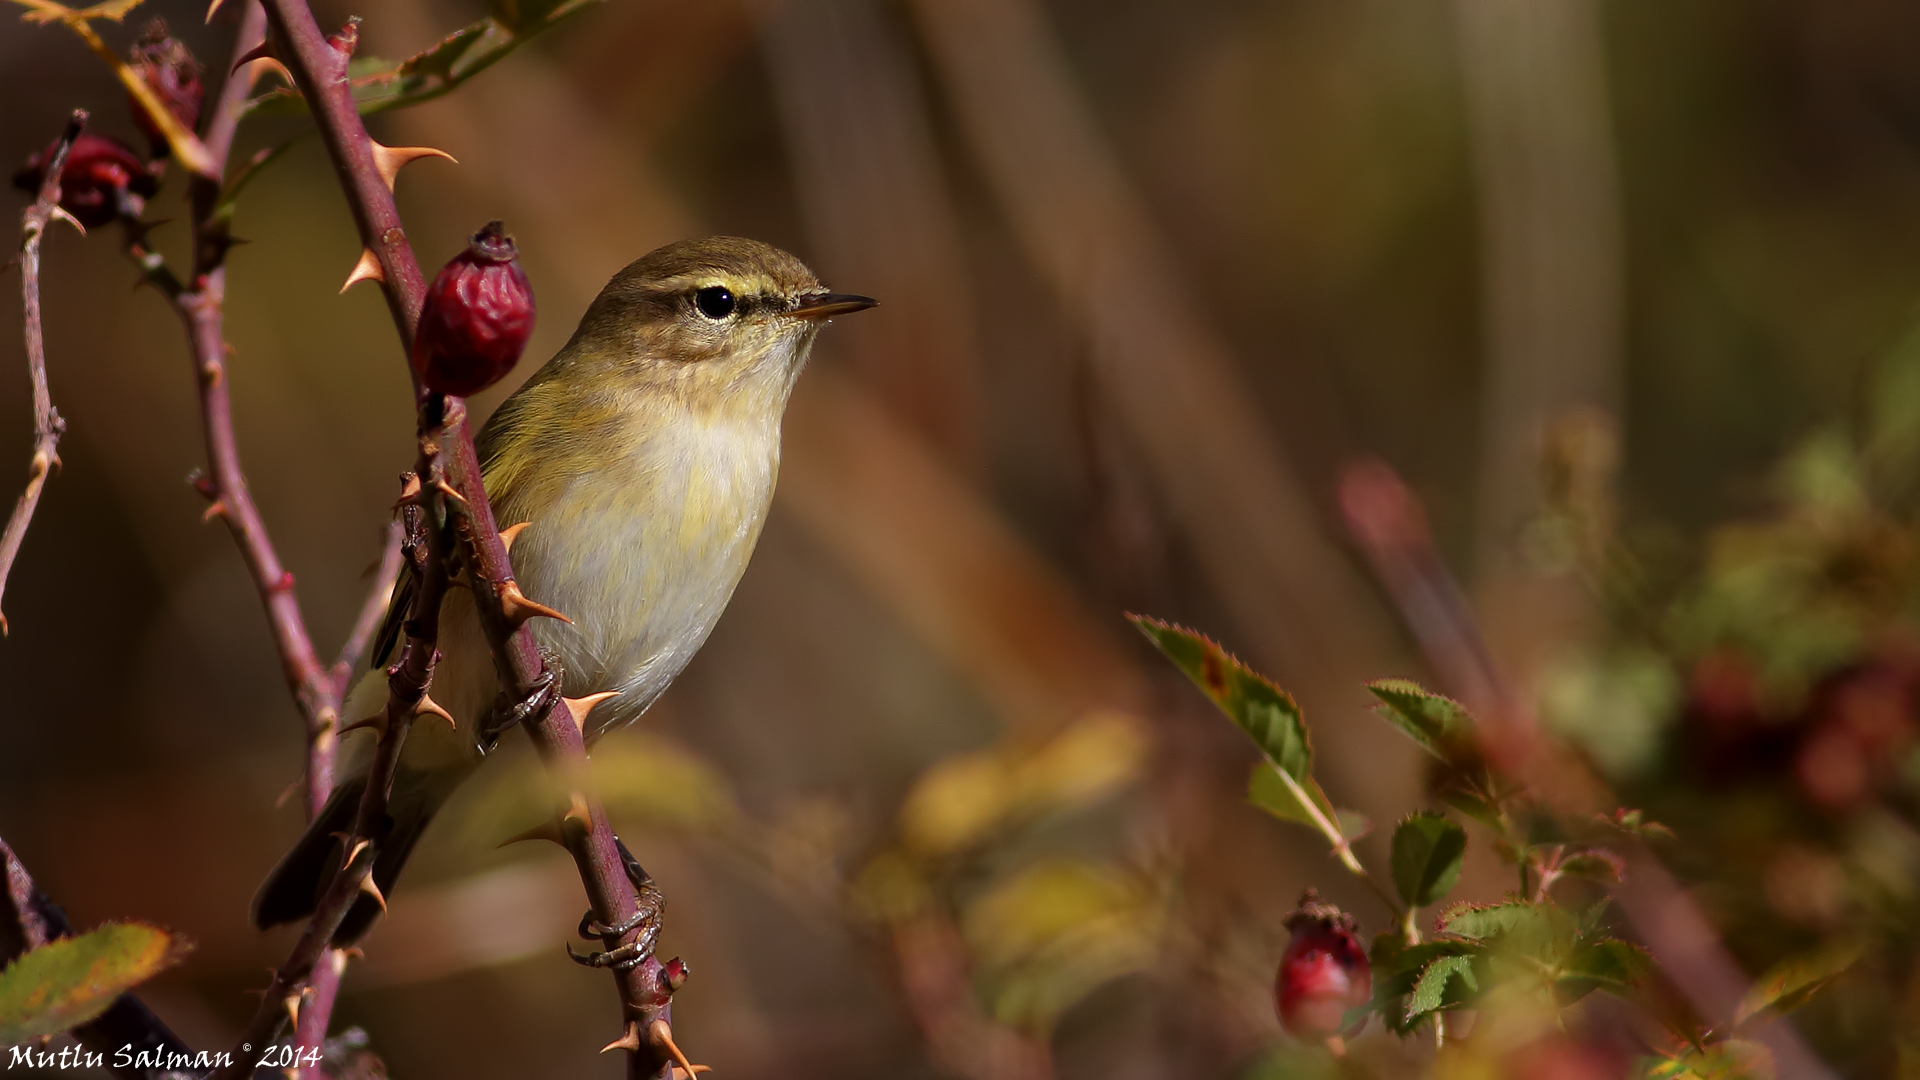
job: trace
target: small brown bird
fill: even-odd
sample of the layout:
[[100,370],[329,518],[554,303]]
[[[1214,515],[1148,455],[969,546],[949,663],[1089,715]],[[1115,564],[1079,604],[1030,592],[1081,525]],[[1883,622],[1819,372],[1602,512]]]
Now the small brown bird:
[[[536,641],[561,662],[565,697],[613,692],[590,712],[585,728],[587,743],[634,720],[664,691],[706,640],[744,572],[768,512],[779,468],[781,419],[817,332],[829,318],[874,306],[868,297],[830,293],[798,258],[756,240],[719,237],[672,243],[621,269],[591,304],[570,342],[496,410],[478,438],[486,488],[500,522],[529,524],[509,550],[516,579],[527,596],[562,611],[573,621],[535,620]],[[432,696],[454,716],[457,725],[420,724],[411,729],[400,761],[384,828],[378,831],[372,881],[386,894],[432,815],[484,759],[481,728],[498,692],[497,676],[468,590],[451,589],[443,602]],[[363,736],[343,746],[342,778],[328,804],[255,896],[253,920],[262,928],[309,917],[338,860],[336,834],[349,829],[363,790],[373,739]],[[375,672],[355,686],[344,715],[351,720],[379,713],[386,699],[382,649],[376,648]],[[371,897],[362,897],[334,937],[339,944],[357,939],[379,912]]]

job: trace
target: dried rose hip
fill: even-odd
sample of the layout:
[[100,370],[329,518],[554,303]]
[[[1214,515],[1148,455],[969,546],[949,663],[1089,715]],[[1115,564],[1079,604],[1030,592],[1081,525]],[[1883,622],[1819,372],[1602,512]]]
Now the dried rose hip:
[[[204,96],[203,69],[184,45],[170,36],[164,20],[156,18],[150,22],[130,54],[129,63],[174,117],[190,131],[198,126]],[[166,137],[138,101],[129,93],[129,106],[135,123],[148,139],[153,157],[165,157],[170,149]]]
[[1356,936],[1356,920],[1333,905],[1320,901],[1314,889],[1308,889],[1286,923],[1293,937],[1280,962],[1275,985],[1276,1005],[1281,1022],[1290,1033],[1304,1039],[1324,1039],[1341,1035],[1345,1012],[1368,1002],[1372,994],[1369,961]]
[[473,236],[467,250],[448,262],[427,288],[412,354],[413,369],[427,388],[452,395],[468,396],[497,382],[513,368],[525,347],[534,325],[535,305],[529,281],[517,262],[517,249],[499,221],[493,221]]
[[[155,194],[158,184],[138,155],[123,143],[107,136],[83,134],[74,141],[61,175],[60,206],[89,229],[104,225],[121,216],[137,218],[144,209],[144,199]],[[45,168],[57,148],[57,140],[35,156],[12,178],[15,185],[23,190],[38,192]]]

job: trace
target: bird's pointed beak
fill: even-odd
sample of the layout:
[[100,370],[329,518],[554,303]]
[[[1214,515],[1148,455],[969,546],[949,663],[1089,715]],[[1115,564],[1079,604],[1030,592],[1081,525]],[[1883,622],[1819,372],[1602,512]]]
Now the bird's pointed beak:
[[877,300],[857,294],[819,293],[800,297],[798,305],[787,313],[794,317],[812,320],[821,320],[874,307],[878,304]]

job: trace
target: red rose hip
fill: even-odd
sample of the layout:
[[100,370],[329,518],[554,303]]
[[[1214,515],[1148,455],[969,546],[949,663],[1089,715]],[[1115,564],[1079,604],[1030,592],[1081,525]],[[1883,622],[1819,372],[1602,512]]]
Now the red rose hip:
[[[59,205],[88,229],[105,225],[122,216],[137,218],[144,209],[144,199],[156,193],[157,182],[138,155],[124,143],[106,136],[82,134],[72,143],[61,176]],[[58,139],[30,160],[13,178],[14,184],[25,191],[38,192],[46,167],[58,146]]]
[[[170,36],[165,21],[157,18],[149,23],[130,55],[129,64],[181,125],[191,131],[198,126],[204,97],[203,70],[184,44]],[[154,157],[165,157],[171,150],[164,134],[136,99],[129,93],[129,105],[135,124],[148,139]]]
[[536,313],[529,280],[517,263],[517,249],[499,221],[493,221],[473,236],[467,250],[447,263],[427,288],[412,354],[412,367],[425,387],[450,395],[469,396],[497,382],[515,366],[530,336]]
[[1372,989],[1369,961],[1356,936],[1357,925],[1353,917],[1320,900],[1314,889],[1308,889],[1286,923],[1293,936],[1280,962],[1275,985],[1276,1006],[1282,1024],[1291,1034],[1304,1039],[1330,1039],[1342,1035],[1344,1013],[1369,1001]]

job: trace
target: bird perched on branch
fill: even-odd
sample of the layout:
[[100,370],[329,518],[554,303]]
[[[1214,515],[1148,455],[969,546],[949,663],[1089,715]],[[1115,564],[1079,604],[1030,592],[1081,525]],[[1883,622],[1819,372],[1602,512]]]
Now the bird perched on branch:
[[[535,638],[563,670],[562,693],[570,699],[611,692],[588,713],[583,730],[587,743],[637,718],[687,665],[725,609],[756,544],[775,488],[783,413],[818,330],[828,318],[874,306],[867,297],[830,293],[796,257],[753,240],[719,237],[668,244],[622,269],[593,301],[569,343],[496,410],[477,440],[486,489],[499,521],[525,524],[508,551],[521,590],[572,620],[536,619]],[[416,723],[404,745],[371,876],[380,893],[388,892],[429,819],[485,757],[485,724],[500,687],[469,589],[453,588],[443,600],[432,694],[455,724]],[[371,738],[345,749],[342,777],[325,809],[265,882],[254,902],[254,921],[262,928],[308,917],[340,858],[337,836],[349,830],[366,783]],[[385,706],[388,633],[375,649],[375,670],[349,696],[345,717],[372,716]],[[361,935],[379,911],[372,897],[361,897],[334,937],[342,945]],[[404,614],[408,598],[397,589],[394,608]]]

